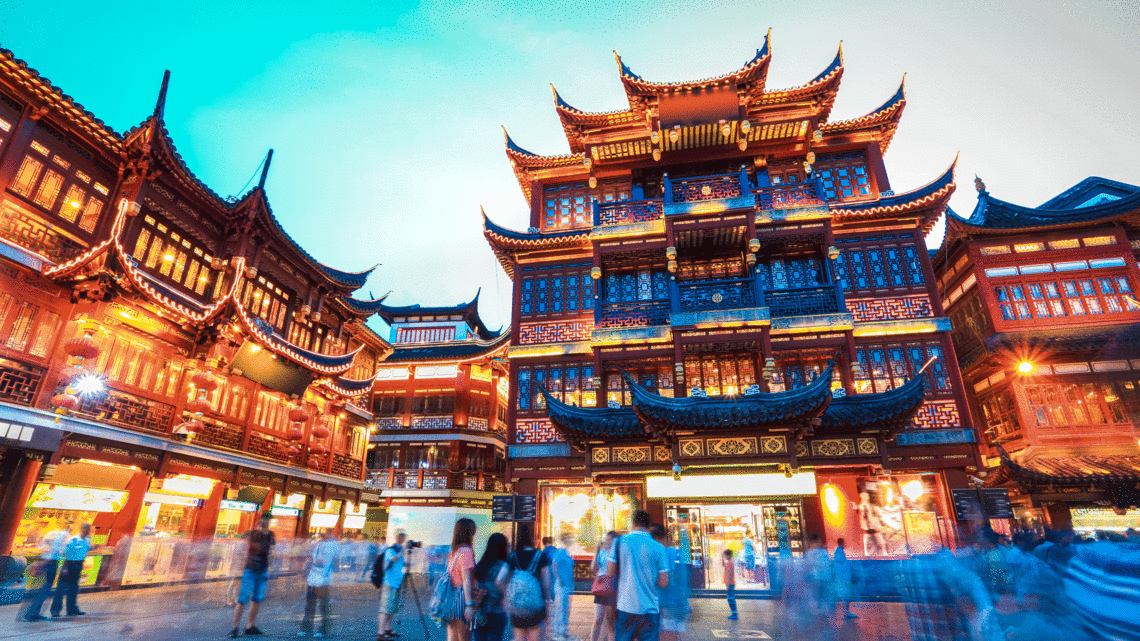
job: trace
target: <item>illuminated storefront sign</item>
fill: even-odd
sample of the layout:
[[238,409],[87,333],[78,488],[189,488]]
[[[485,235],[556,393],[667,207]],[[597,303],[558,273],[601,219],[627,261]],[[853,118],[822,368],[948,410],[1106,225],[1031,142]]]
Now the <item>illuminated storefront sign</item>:
[[296,517],[301,514],[301,510],[297,508],[293,508],[280,506],[273,506],[271,510],[271,515],[275,517]]
[[810,471],[794,473],[789,477],[781,473],[732,474],[700,476],[683,476],[678,480],[671,476],[648,477],[646,481],[647,495],[651,498],[678,498],[695,497],[706,498],[729,497],[795,496],[815,494],[817,490],[815,473]]
[[259,510],[260,506],[256,503],[230,500],[222,500],[219,506],[221,510],[235,510],[245,512],[255,512]]
[[28,503],[28,507],[97,512],[117,512],[122,509],[128,493],[120,491],[46,484],[40,483],[35,489]]
[[174,505],[188,507],[201,507],[203,502],[202,499],[192,497],[164,494],[153,492],[147,492],[144,496],[144,503]]

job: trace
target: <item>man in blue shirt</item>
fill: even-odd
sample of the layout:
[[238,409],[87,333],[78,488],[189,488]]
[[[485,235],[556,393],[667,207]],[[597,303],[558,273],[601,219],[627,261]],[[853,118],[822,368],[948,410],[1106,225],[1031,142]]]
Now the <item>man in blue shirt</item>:
[[66,596],[66,616],[78,616],[86,614],[77,607],[78,585],[86,558],[91,548],[91,540],[90,535],[92,527],[90,523],[82,523],[79,533],[66,539],[62,553],[63,564],[54,598],[50,609],[53,617],[58,617],[62,610],[63,600]]
[[[54,530],[43,536],[38,545],[41,555],[37,569],[32,572],[41,576],[44,582],[35,592],[23,618],[28,621],[40,621],[44,619],[41,613],[43,603],[51,592],[54,584],[65,544],[70,536],[70,523]],[[53,614],[58,616],[58,611]]]
[[665,589],[669,584],[669,567],[665,548],[647,533],[651,523],[649,513],[637,510],[632,517],[633,531],[619,539],[617,545],[616,562],[611,561],[608,565],[608,575],[617,577],[617,604],[616,641],[656,641],[659,635],[660,619],[659,596],[658,588]]
[[378,627],[379,633],[377,639],[393,638],[392,621],[399,607],[400,590],[404,575],[408,550],[404,546],[407,535],[401,531],[396,534],[396,543],[385,550],[377,560],[373,576],[381,580],[377,586],[381,591],[379,606]]
[[574,561],[568,550],[573,541],[572,534],[563,534],[561,542],[564,547],[560,548],[554,546],[552,537],[544,537],[542,541],[544,545],[543,554],[547,555],[553,575],[554,581],[552,596],[550,623],[551,630],[550,635],[551,641],[563,641],[569,637],[568,630],[568,622],[570,611],[570,597],[574,589],[573,567]]

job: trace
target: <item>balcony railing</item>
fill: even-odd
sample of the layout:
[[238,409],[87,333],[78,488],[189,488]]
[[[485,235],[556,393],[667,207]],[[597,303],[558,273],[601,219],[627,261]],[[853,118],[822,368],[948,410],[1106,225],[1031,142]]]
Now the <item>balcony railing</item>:
[[823,205],[824,201],[820,197],[821,191],[817,182],[809,181],[810,182],[793,183],[760,188],[756,190],[756,202],[758,209],[765,210]]
[[670,306],[670,300],[651,300],[647,301],[615,302],[603,302],[598,305],[598,310],[595,326],[601,328],[641,327],[668,324],[669,320]]
[[31,405],[41,385],[46,371],[42,368],[24,364],[16,361],[0,358],[0,400],[23,405]]
[[630,201],[611,203],[594,203],[594,226],[603,226],[632,223],[648,222],[660,219],[663,214],[663,206],[660,198],[650,200]]
[[389,489],[389,481],[391,477],[393,489],[459,489],[479,491],[501,491],[503,487],[501,477],[484,471],[481,486],[478,472],[473,471],[453,472],[438,469],[421,471],[417,469],[397,469],[369,470],[364,483],[365,487],[380,490]]
[[741,172],[728,174],[695,177],[673,180],[665,174],[663,182],[665,201],[669,203],[678,203],[731,198],[735,198],[748,193],[751,189],[746,170],[742,167]]
[[767,290],[765,294],[771,317],[785,317],[835,313],[846,311],[842,291],[837,285],[824,285],[820,286],[773,290]]
[[673,292],[673,311],[695,311],[754,307],[763,305],[763,295],[759,293],[754,278],[720,280],[676,283],[671,285]]
[[173,405],[144,398],[140,396],[108,387],[103,393],[81,397],[81,401],[74,413],[82,417],[113,425],[157,432],[166,432],[174,419],[175,409]]

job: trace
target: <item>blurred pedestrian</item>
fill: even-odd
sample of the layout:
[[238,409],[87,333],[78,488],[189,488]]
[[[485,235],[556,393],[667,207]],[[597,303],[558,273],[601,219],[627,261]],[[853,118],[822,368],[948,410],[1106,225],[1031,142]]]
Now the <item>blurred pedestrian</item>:
[[[28,573],[32,576],[42,578],[43,582],[34,593],[28,607],[24,612],[23,619],[27,621],[40,621],[46,619],[42,615],[42,607],[44,602],[51,593],[54,585],[65,545],[70,535],[71,524],[67,523],[54,530],[50,531],[39,540],[38,548],[41,554],[40,559]],[[60,616],[59,611],[53,611],[53,616]]]
[[260,605],[266,594],[269,572],[270,553],[276,544],[275,534],[268,529],[272,516],[270,512],[266,511],[261,514],[257,526],[243,535],[247,543],[246,560],[243,571],[237,603],[234,607],[233,626],[229,638],[240,638],[240,625],[245,605],[249,604],[248,626],[245,630],[246,636],[255,636],[265,634],[255,625]]
[[469,641],[475,614],[474,587],[472,579],[472,573],[475,563],[472,545],[476,531],[476,524],[470,518],[460,518],[454,526],[453,537],[447,564],[447,573],[452,587],[458,590],[458,594],[461,598],[461,608],[453,608],[452,616],[447,619],[447,641]]
[[652,539],[648,533],[651,522],[648,512],[637,510],[632,515],[633,531],[617,540],[614,560],[609,562],[607,573],[617,579],[617,606],[616,641],[656,641],[659,635],[660,623],[660,612],[658,588],[666,588],[669,584],[669,571],[667,557],[663,546]]
[[679,563],[677,547],[670,547],[665,526],[655,523],[650,530],[651,537],[665,548],[669,574],[668,587],[659,588],[660,628],[660,640],[665,641],[679,641],[687,631],[687,621],[691,611],[688,600],[688,583],[687,574],[681,576],[688,565]]
[[372,572],[375,564],[378,558],[384,551],[384,537],[380,537],[379,542],[366,534],[362,534],[363,561],[361,565],[362,572],[358,579],[361,582],[366,581]]
[[373,582],[376,587],[381,589],[379,604],[378,627],[377,641],[395,637],[391,625],[400,605],[401,591],[407,568],[407,561],[410,550],[405,548],[406,534],[399,530],[396,535],[396,543],[383,551],[376,561],[373,573]]
[[59,616],[63,608],[63,601],[66,597],[66,616],[80,616],[86,614],[78,608],[77,602],[78,586],[86,558],[91,548],[91,540],[90,535],[92,527],[91,523],[82,523],[80,527],[80,532],[67,539],[62,552],[62,568],[60,573],[58,586],[50,609],[53,617]]
[[506,585],[509,574],[508,557],[508,542],[504,534],[495,532],[488,539],[484,553],[472,571],[476,587],[475,600],[479,603],[473,634],[474,641],[502,641],[507,623],[507,616],[503,608],[503,590]]
[[[594,619],[590,637],[591,641],[614,641],[615,635],[616,611],[616,592],[605,596],[594,595]],[[600,545],[592,563],[592,571],[596,577],[607,577],[608,564],[613,561],[614,546],[618,538],[617,531],[609,531]]]
[[574,580],[573,571],[574,561],[568,550],[573,541],[573,536],[569,534],[564,534],[561,541],[562,547],[554,547],[552,537],[543,537],[544,553],[548,556],[552,577],[552,586],[549,634],[551,641],[565,641],[568,637],[568,625],[570,610],[570,597],[574,590]]
[[510,576],[504,587],[504,609],[510,617],[515,641],[541,641],[543,634],[543,626],[549,610],[547,606],[552,592],[552,580],[549,557],[534,547],[533,531],[530,523],[521,523],[517,526],[515,550],[508,557]]
[[[311,551],[309,559],[310,568],[307,576],[306,605],[301,627],[301,637],[312,633],[315,638],[329,635],[330,613],[330,587],[333,567],[337,554],[337,544],[328,528],[320,532],[318,541]],[[321,630],[313,634],[313,625],[318,604],[321,612]]]
[[727,601],[730,609],[730,615],[726,618],[729,620],[738,620],[736,596],[735,565],[732,550],[727,548],[723,551],[722,566]]
[[807,597],[804,604],[814,616],[819,617],[824,613],[825,605],[828,601],[828,585],[831,578],[830,560],[823,542],[819,534],[813,533],[808,535],[807,545],[808,549],[804,555],[805,575],[808,591]]
[[836,603],[841,606],[843,617],[851,620],[859,617],[850,610],[850,602],[853,590],[851,566],[845,552],[845,539],[841,537],[836,540],[836,547],[832,560],[832,569],[833,587]]

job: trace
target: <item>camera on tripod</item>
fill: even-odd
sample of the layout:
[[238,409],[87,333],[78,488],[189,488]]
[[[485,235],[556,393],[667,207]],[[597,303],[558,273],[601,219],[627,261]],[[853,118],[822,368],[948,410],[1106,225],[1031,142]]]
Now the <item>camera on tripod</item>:
[[422,548],[424,542],[420,541],[407,540],[405,547],[410,550],[418,548]]

